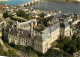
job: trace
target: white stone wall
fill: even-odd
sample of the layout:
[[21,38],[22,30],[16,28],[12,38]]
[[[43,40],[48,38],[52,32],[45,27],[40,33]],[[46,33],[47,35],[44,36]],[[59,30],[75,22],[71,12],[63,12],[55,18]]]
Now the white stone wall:
[[[51,43],[58,39],[60,35],[60,28],[58,28],[50,34],[47,34],[51,37],[45,39],[44,41],[39,41],[41,40],[34,39],[34,42],[32,39],[24,38],[17,37],[9,34],[9,38],[7,39],[9,39],[9,43],[13,42],[17,45],[19,45],[30,46],[34,48],[34,50],[38,51],[42,53],[48,52],[46,51],[51,47]],[[67,28],[66,30],[68,30]]]
[[74,25],[78,23],[79,21],[80,23],[80,20],[77,20],[73,22],[72,25]]
[[9,43],[13,43],[12,42],[16,45],[20,45],[27,46],[32,46],[32,40],[27,38],[22,38],[12,35],[8,34]]
[[[60,28],[57,29],[51,33],[51,37],[46,39],[46,40],[42,42],[42,53],[48,52],[46,51],[51,47],[51,43],[58,39],[60,35]],[[49,33],[49,35],[50,35],[50,34]]]
[[42,42],[40,41],[35,39],[34,42],[34,48],[33,46],[34,50],[41,52],[42,52]]
[[65,31],[64,36],[70,36],[70,26],[69,26],[65,28]]

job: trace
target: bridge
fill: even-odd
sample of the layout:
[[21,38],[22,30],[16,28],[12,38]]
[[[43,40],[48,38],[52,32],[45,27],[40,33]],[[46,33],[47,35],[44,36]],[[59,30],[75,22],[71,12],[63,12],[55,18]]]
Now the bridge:
[[45,1],[43,0],[32,0],[32,1],[22,4],[18,5],[21,6],[28,6],[26,7],[33,5],[40,3],[43,3]]

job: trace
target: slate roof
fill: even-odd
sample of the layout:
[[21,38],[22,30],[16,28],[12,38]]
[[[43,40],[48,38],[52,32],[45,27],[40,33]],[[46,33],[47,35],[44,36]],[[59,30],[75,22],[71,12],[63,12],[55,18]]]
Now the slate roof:
[[[12,35],[17,36],[17,33],[19,33],[19,35],[18,36],[24,38],[29,38],[27,37],[31,38],[31,31],[29,30],[18,29],[18,32],[17,29],[11,29],[11,31],[9,33]],[[24,33],[21,33],[22,32]]]
[[[54,31],[58,28],[60,28],[60,23],[58,23],[50,27],[48,27],[44,30],[41,32],[44,33],[40,35],[36,35],[34,39],[41,41],[43,41],[48,38],[49,38],[49,34]],[[23,34],[19,34],[19,37],[26,38],[31,38],[30,34],[31,36],[31,31],[29,30],[18,29],[18,32],[16,29],[12,29],[10,32],[10,34],[15,35],[13,36],[17,36],[17,34],[19,31],[23,31]]]
[[69,26],[70,26],[68,22],[64,22],[65,28]]
[[52,33],[54,31],[58,28],[60,28],[60,23],[58,23],[54,25],[49,28],[49,27],[42,31],[43,35],[42,33],[42,39],[44,40],[50,37],[49,36],[48,34]]
[[63,22],[65,23],[61,23],[60,26],[61,28],[65,28],[69,26],[70,26],[68,22]]

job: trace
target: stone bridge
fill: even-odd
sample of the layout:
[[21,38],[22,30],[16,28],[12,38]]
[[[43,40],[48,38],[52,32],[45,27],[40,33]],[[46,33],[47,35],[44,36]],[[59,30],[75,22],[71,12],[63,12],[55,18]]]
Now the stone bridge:
[[22,4],[18,5],[20,6],[30,6],[35,4],[42,3],[45,1],[43,0],[35,0]]

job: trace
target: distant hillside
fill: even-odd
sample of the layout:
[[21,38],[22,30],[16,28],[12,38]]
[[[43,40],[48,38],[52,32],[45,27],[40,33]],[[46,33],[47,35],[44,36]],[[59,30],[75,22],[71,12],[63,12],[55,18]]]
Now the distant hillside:
[[[75,0],[52,0],[54,1],[65,2],[75,2]],[[77,2],[79,2],[78,0]]]

